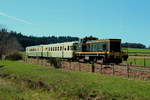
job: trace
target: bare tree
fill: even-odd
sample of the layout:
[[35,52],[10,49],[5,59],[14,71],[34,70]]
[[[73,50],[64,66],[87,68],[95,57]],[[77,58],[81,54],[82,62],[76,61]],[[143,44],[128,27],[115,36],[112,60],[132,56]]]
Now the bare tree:
[[8,33],[6,29],[1,29],[0,32],[0,58],[5,58],[5,56],[12,54],[18,51],[21,47],[17,40]]

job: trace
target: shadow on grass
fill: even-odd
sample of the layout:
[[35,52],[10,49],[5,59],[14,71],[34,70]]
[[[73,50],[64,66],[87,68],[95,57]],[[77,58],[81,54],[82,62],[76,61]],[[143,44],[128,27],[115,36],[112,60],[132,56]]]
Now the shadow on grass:
[[0,68],[3,68],[4,66],[5,65],[0,65]]

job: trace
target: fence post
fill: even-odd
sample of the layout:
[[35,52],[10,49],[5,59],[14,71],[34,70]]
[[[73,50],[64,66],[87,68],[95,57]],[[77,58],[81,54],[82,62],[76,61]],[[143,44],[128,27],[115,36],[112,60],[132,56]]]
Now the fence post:
[[144,55],[144,68],[146,65],[146,60]]
[[69,61],[69,68],[71,71],[71,61]]
[[136,66],[136,58],[134,58],[134,62]]
[[114,64],[112,64],[113,74],[114,75],[115,75],[115,71]]
[[73,64],[74,72],[76,70],[75,63],[74,61]]
[[93,61],[91,65],[92,65],[92,72],[95,72],[95,66]]
[[80,62],[78,62],[79,70],[80,71],[81,71],[81,67]]
[[100,69],[102,75],[102,68],[103,70],[102,66],[103,67],[102,63]]
[[127,64],[127,75],[129,79],[129,72],[130,68],[129,70],[129,64]]

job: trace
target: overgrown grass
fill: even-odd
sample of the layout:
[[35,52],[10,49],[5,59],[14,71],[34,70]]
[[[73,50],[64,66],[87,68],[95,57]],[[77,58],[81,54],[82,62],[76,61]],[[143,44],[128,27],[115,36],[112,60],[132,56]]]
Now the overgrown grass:
[[[77,100],[82,99],[87,99],[91,100],[96,98],[102,100],[148,100],[150,97],[150,85],[149,81],[135,80],[114,76],[102,75],[89,73],[81,72],[72,72],[63,70],[40,66],[28,64],[22,62],[8,61],[0,61],[0,66],[2,65],[4,67],[0,67],[0,72],[1,77],[12,75],[16,77],[12,80],[18,81],[18,85],[21,80],[30,80],[30,82],[36,83],[41,81],[43,85],[41,87],[33,88],[34,89],[38,89],[36,88],[42,89],[43,87],[43,91],[44,91],[42,95],[48,95],[48,94],[44,92],[46,91],[52,96],[57,97],[57,99],[64,99],[69,100],[73,99]],[[11,92],[5,93],[5,91],[0,91],[2,95],[0,96],[9,97]],[[14,89],[13,89],[12,93],[17,94],[16,91],[19,91]],[[26,94],[26,95],[30,94],[30,92]],[[48,99],[43,99],[44,100],[50,100]],[[21,95],[23,94],[19,94],[17,95]],[[41,99],[39,99],[39,100],[43,100]]]
[[0,78],[0,100],[46,100],[51,99],[49,100],[54,100],[54,98],[52,98],[48,92],[44,91],[40,90],[42,89],[37,89],[33,90],[26,87],[21,84],[17,84],[11,80],[5,79]]

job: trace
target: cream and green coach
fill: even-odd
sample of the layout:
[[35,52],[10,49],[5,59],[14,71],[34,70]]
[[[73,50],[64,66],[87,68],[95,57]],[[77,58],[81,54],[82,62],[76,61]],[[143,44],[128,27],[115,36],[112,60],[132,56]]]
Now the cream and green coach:
[[74,56],[74,51],[73,49],[75,44],[79,43],[77,42],[64,42],[66,43],[62,43],[50,44],[46,45],[32,46],[26,48],[26,55],[29,57],[43,57],[48,58],[52,57],[63,58],[73,58]]

